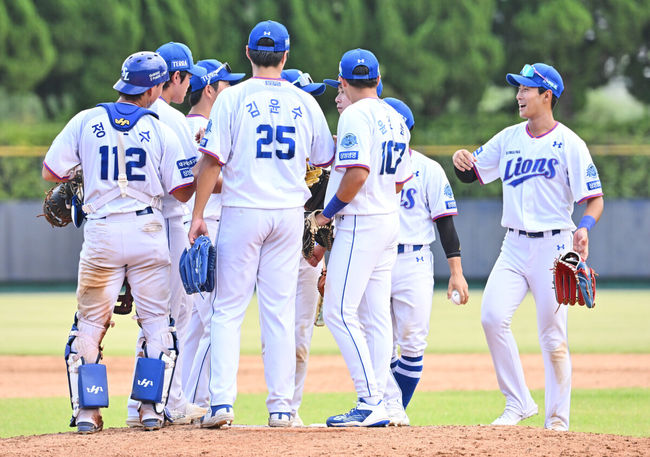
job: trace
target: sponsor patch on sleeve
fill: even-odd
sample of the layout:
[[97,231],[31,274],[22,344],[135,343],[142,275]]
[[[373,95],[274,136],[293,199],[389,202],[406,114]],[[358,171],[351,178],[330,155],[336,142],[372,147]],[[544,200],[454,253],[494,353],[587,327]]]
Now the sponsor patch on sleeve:
[[180,170],[181,176],[184,178],[189,178],[193,177],[193,174],[191,169],[185,168]]
[[588,190],[592,190],[596,189],[601,188],[601,184],[600,180],[597,180],[593,181],[587,182],[587,186]]
[[445,205],[447,209],[455,209],[457,208],[456,201],[454,200],[449,200],[445,202]]
[[203,137],[200,142],[200,146],[203,148],[205,148],[207,145],[208,141],[206,137]]
[[358,151],[343,151],[339,152],[339,160],[357,160],[358,158]]
[[357,145],[358,141],[356,135],[355,135],[351,133],[346,133],[343,137],[341,141],[341,147],[344,148],[349,149]]
[[177,167],[181,170],[186,169],[190,169],[195,165],[197,160],[195,156],[194,158],[189,159],[185,159],[177,161]]

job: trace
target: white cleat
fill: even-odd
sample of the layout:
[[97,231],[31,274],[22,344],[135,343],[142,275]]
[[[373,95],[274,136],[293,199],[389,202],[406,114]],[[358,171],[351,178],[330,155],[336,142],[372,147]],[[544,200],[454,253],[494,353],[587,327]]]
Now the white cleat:
[[292,422],[291,413],[287,412],[274,412],[269,414],[268,425],[271,427],[292,427]]
[[291,426],[294,427],[304,427],[304,424],[301,418],[298,413],[297,411],[296,413],[291,415]]
[[220,428],[223,426],[231,425],[234,420],[234,412],[231,405],[218,405],[214,406],[211,406],[210,409],[202,419],[201,424],[201,428]]
[[503,426],[512,426],[516,425],[520,422],[538,413],[538,408],[536,404],[532,409],[525,413],[521,413],[513,410],[513,409],[506,408],[502,414],[496,419],[490,425]]
[[175,410],[169,411],[168,416],[169,421],[174,425],[181,425],[190,424],[195,421],[201,419],[207,413],[207,409],[199,406],[193,403],[188,402],[185,406],[184,411]]
[[409,426],[410,422],[408,416],[405,411],[403,407],[399,401],[392,402],[386,402],[386,410],[390,421],[388,425],[391,426]]
[[139,415],[137,416],[128,416],[126,420],[126,425],[130,428],[138,428],[143,426]]

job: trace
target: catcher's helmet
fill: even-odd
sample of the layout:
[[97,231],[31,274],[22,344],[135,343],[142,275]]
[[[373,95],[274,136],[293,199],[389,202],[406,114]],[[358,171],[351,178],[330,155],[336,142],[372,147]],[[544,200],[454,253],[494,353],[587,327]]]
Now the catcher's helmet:
[[121,77],[115,84],[113,88],[119,92],[131,95],[141,94],[150,88],[167,81],[169,78],[168,68],[164,59],[157,53],[146,51],[131,54],[123,63],[121,73]]

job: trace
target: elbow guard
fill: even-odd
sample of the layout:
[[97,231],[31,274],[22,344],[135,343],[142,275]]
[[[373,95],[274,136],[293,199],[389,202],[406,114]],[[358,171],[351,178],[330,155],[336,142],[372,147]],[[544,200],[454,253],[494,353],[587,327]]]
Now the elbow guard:
[[477,180],[478,179],[476,174],[473,168],[469,170],[463,171],[459,170],[458,168],[454,167],[454,170],[456,175],[462,183],[470,183]]
[[453,221],[453,216],[446,216],[440,218],[435,221],[437,226],[438,232],[440,236],[440,240],[447,258],[456,257],[460,257],[460,242]]

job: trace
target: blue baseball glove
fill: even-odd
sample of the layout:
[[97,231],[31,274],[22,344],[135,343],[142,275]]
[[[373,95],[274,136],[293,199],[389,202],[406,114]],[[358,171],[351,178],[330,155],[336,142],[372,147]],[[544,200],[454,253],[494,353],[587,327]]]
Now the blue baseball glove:
[[189,250],[185,249],[181,256],[179,264],[179,269],[182,282],[187,294],[191,294],[203,292],[212,292],[214,288],[214,281],[216,261],[216,249],[207,236],[199,236]]
[[558,304],[565,304],[574,305],[577,303],[588,308],[593,308],[595,305],[596,283],[595,277],[598,276],[593,269],[587,266],[586,262],[574,251],[569,251],[555,260],[553,268],[555,294]]

